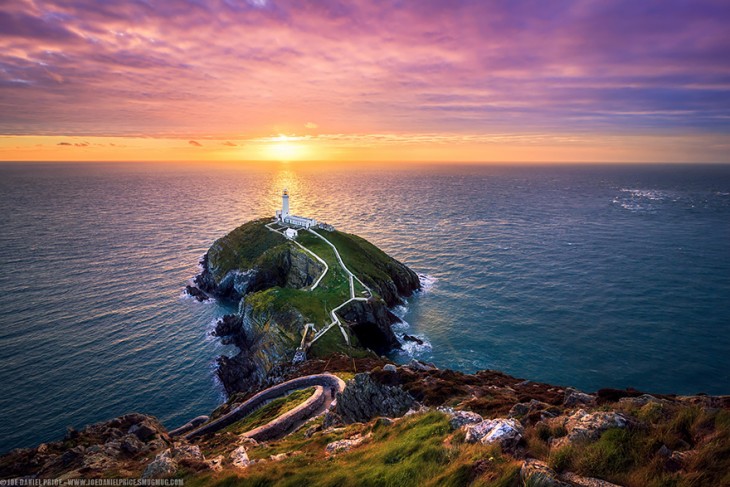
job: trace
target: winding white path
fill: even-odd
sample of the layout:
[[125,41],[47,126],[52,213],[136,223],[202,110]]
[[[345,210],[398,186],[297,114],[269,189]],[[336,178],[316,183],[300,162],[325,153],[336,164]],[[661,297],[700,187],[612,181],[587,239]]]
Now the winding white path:
[[[333,321],[314,335],[313,339],[305,346],[309,347],[334,326],[337,325],[347,345],[350,345],[350,339],[339,317],[336,312],[348,304],[353,301],[367,301],[372,295],[372,290],[368,287],[346,267],[336,246],[323,236],[311,229],[308,229],[309,232],[323,240],[332,248],[339,263],[348,276],[350,291],[350,298],[329,312]],[[288,239],[314,257],[325,266],[325,270],[308,290],[314,291],[329,270],[327,263],[318,255],[295,240],[293,239]],[[368,297],[355,297],[354,279],[366,290]],[[271,231],[285,236],[283,232],[271,227],[277,223],[273,222],[264,226]],[[303,334],[300,349],[304,348],[304,342],[310,324],[305,327]]]
[[317,287],[321,281],[328,272],[329,268],[326,262],[315,253],[305,247],[295,240],[287,238],[284,233],[271,227],[274,223],[271,223],[264,226],[272,232],[278,233],[294,243],[318,260],[322,264],[324,265],[325,269],[315,282],[312,285],[309,290],[311,291],[317,288]]

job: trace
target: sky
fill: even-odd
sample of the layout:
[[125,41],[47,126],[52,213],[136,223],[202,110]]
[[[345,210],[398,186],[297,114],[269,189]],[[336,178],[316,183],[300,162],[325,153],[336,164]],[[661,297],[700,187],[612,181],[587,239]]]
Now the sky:
[[0,0],[0,160],[265,160],[505,162],[730,162],[730,1],[622,0],[442,0],[288,0],[57,0]]

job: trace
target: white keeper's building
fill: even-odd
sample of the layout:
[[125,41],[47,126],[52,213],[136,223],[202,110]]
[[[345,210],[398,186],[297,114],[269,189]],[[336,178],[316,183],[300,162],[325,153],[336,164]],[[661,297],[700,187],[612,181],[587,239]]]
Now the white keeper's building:
[[289,209],[289,197],[288,190],[284,189],[282,197],[282,209],[276,211],[275,218],[284,224],[307,229],[315,227],[318,223],[316,219],[313,219],[295,215],[291,215]]

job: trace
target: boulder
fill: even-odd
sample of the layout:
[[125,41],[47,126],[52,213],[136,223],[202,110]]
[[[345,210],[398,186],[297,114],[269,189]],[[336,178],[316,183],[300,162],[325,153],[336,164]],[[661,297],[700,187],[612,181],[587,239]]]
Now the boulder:
[[558,416],[562,412],[559,408],[538,400],[533,399],[528,402],[515,404],[510,410],[507,417],[520,419],[524,423],[523,417],[524,418],[535,422]]
[[449,423],[452,429],[457,429],[470,424],[480,423],[484,420],[482,416],[476,413],[470,411],[456,410],[450,408],[440,407],[438,410],[449,416]]
[[208,301],[209,297],[205,292],[201,290],[197,287],[189,285],[187,285],[185,289],[186,293],[200,302]]
[[177,471],[178,467],[177,463],[172,458],[170,449],[168,449],[157,455],[153,461],[147,465],[142,475],[142,479],[155,479],[168,478],[174,475]]
[[397,372],[397,367],[393,364],[387,364],[383,366],[383,370],[387,372]]
[[515,447],[522,438],[524,430],[522,426],[517,420],[504,418],[497,418],[499,419],[485,420],[479,423],[466,425],[464,428],[466,432],[465,441],[469,443],[481,442],[483,444],[489,444],[498,443],[504,450],[509,450]]
[[146,442],[152,439],[156,436],[158,432],[156,427],[145,419],[142,422],[132,425],[128,431],[129,434],[134,434],[141,442]]
[[591,406],[596,404],[596,397],[592,395],[581,392],[573,388],[567,388],[565,391],[565,395],[563,403],[564,406],[569,407],[584,406],[586,405]]
[[181,464],[197,464],[206,465],[204,456],[198,446],[185,443],[176,443],[173,448],[169,448],[158,454],[152,462],[148,464],[141,478],[168,478],[174,475]]
[[231,460],[233,465],[238,468],[243,469],[247,468],[252,462],[250,461],[244,446],[238,446],[230,455]]
[[128,434],[121,439],[119,450],[124,453],[133,456],[140,452],[144,448],[144,444],[139,440],[137,436],[132,434]]
[[665,401],[659,399],[651,395],[647,394],[642,395],[637,397],[625,397],[621,398],[618,402],[622,405],[626,405],[636,407],[642,407],[650,403],[661,403]]
[[584,477],[571,472],[567,472],[561,475],[560,474],[560,479],[567,481],[571,485],[579,487],[622,487],[604,480],[588,477]]
[[358,446],[364,441],[372,435],[370,434],[364,436],[357,434],[349,438],[336,441],[330,443],[326,445],[325,450],[325,455],[332,455],[348,451],[354,447]]
[[629,420],[619,413],[608,411],[598,411],[591,413],[587,412],[583,409],[579,409],[571,415],[558,417],[547,421],[547,424],[553,427],[560,426],[564,427],[567,432],[567,436],[559,439],[551,446],[556,447],[578,440],[594,441],[598,439],[603,432],[611,428],[626,428],[629,424]]
[[434,364],[422,362],[413,358],[406,366],[407,367],[415,371],[433,371],[438,369]]
[[411,335],[405,334],[403,336],[403,340],[413,342],[419,345],[423,345],[424,344],[423,340],[417,337]]
[[361,373],[348,381],[345,390],[337,395],[336,413],[345,423],[366,422],[378,416],[393,417],[401,417],[416,404],[414,399],[399,386],[389,386],[373,381],[369,374]]
[[520,470],[520,478],[524,485],[543,487],[570,487],[569,484],[560,481],[556,472],[549,467],[546,463],[538,460],[528,458],[524,462]]

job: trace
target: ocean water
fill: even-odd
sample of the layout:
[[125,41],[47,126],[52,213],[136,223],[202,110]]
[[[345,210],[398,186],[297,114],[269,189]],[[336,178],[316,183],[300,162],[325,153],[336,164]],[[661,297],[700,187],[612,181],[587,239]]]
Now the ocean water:
[[425,289],[397,311],[405,321],[398,329],[426,340],[395,355],[402,362],[414,357],[459,370],[498,369],[516,376],[593,390],[603,387],[633,387],[657,393],[730,393],[730,166],[686,165],[634,166],[347,166],[304,164],[155,164],[1,164],[0,174],[0,452],[61,437],[67,425],[77,427],[133,411],[152,413],[171,428],[210,411],[224,399],[212,367],[217,354],[232,353],[209,336],[214,319],[230,311],[218,303],[201,304],[181,294],[186,281],[196,273],[198,259],[213,241],[246,220],[275,213],[282,188],[290,189],[292,212],[318,218],[365,237],[424,276]]

